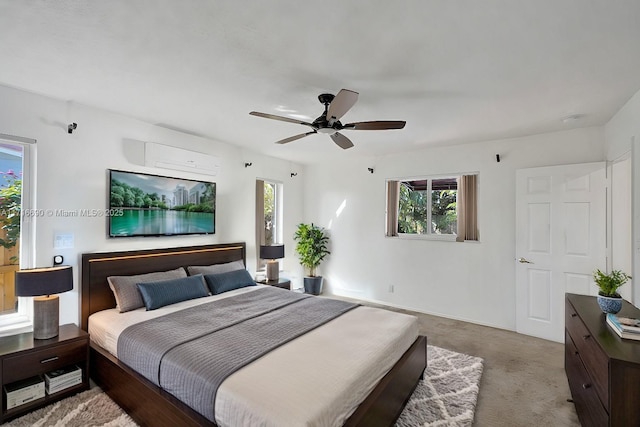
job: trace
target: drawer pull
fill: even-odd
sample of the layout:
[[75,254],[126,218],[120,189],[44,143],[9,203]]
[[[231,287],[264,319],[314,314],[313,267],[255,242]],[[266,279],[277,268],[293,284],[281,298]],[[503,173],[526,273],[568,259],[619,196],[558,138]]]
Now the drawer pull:
[[55,357],[48,358],[40,361],[41,364],[43,364],[55,361],[59,359],[59,357],[57,356],[53,356]]
[[576,350],[574,354],[577,355],[579,355],[579,352]]
[[584,384],[582,385],[583,389],[587,389],[591,388],[591,384]]
[[577,317],[577,313],[571,313],[571,317],[574,318],[572,317]]
[[589,334],[585,334],[587,335],[583,335],[583,339],[586,340],[592,337],[591,336],[590,334]]

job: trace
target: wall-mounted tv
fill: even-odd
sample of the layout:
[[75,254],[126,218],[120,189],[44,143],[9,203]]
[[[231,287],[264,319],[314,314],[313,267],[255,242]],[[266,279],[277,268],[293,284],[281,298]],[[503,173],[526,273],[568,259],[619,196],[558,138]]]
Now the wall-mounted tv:
[[203,234],[215,234],[215,215],[216,183],[117,170],[109,170],[109,208],[108,225],[110,237],[156,236]]

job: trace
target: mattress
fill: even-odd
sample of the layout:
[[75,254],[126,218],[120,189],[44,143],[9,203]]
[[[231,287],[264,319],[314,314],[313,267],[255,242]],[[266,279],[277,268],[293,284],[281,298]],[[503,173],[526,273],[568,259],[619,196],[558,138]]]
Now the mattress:
[[[223,382],[218,391],[215,405],[216,423],[220,426],[260,425],[269,426],[341,426],[350,415],[418,337],[417,319],[412,316],[376,308],[360,306],[276,349],[234,373]],[[112,309],[93,314],[89,319],[90,339],[117,357],[117,343],[119,334],[130,325],[196,305],[246,292],[255,291],[259,287],[248,287],[213,296],[182,302],[151,311],[140,309],[125,313]]]

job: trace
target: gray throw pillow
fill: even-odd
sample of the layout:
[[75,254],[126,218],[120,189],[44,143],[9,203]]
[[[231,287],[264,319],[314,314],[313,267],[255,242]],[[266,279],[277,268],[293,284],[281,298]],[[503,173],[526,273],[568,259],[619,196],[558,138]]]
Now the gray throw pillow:
[[108,282],[116,300],[117,306],[121,313],[137,309],[145,306],[141,295],[137,285],[138,283],[160,281],[187,277],[186,271],[181,267],[173,270],[162,272],[156,272],[130,276],[111,276],[107,278]]
[[187,269],[189,275],[204,274],[202,275],[211,274],[219,274],[239,270],[244,270],[245,268],[244,262],[240,260],[225,263],[206,266],[188,266]]

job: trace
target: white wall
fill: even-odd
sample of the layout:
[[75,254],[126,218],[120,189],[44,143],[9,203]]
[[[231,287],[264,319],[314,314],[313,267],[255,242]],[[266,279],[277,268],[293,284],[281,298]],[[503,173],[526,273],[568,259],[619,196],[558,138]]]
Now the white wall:
[[[640,90],[627,102],[605,126],[606,151],[608,160],[615,160],[625,155],[625,153],[631,152],[632,184],[632,230],[633,238],[631,243],[633,268],[631,276],[636,277],[640,272],[640,171],[639,167],[640,163]],[[635,279],[632,284],[633,290],[633,304],[640,307],[640,280]]]
[[[293,167],[299,172],[303,170],[301,166],[244,150],[236,146],[159,127],[109,112],[56,100],[14,89],[0,86],[0,133],[36,139],[36,171],[35,208],[56,210],[103,209],[107,207],[107,169],[118,169],[195,179],[213,179],[217,184],[217,207],[216,234],[211,236],[187,236],[108,239],[106,221],[103,217],[45,217],[36,220],[36,239],[35,266],[51,266],[53,254],[63,254],[65,263],[74,266],[75,284],[73,292],[61,294],[61,323],[79,323],[79,283],[81,254],[87,252],[155,248],[242,241],[247,242],[248,269],[255,267],[255,181],[257,177],[284,182],[284,240],[287,256],[281,264],[285,268],[297,269],[292,239],[296,224],[302,220],[302,180],[289,177]],[[215,177],[147,167],[136,164],[133,154],[137,141],[151,141],[215,155],[221,158],[221,170]],[[55,234],[73,234],[75,242],[73,249],[54,250],[53,243]],[[77,130],[71,135],[67,133],[67,125],[72,122],[79,124]],[[252,166],[245,169],[244,162],[251,162]]]
[[[213,236],[107,239],[105,218],[44,218],[37,221],[35,266],[50,265],[54,254],[64,254],[66,263],[74,265],[75,290],[61,295],[61,323],[79,322],[79,262],[81,253],[239,241],[248,242],[248,268],[255,266],[254,227],[254,189],[256,177],[284,182],[285,197],[284,228],[286,258],[280,263],[299,286],[301,271],[294,253],[292,238],[296,224],[304,220],[330,228],[333,253],[321,267],[329,293],[352,296],[507,329],[515,329],[514,251],[515,247],[515,170],[521,168],[605,160],[604,140],[606,135],[606,158],[615,159],[640,142],[640,94],[636,94],[605,128],[591,128],[506,140],[420,150],[412,153],[338,164],[303,166],[260,155],[229,144],[169,130],[116,114],[0,86],[0,133],[37,139],[36,207],[44,209],[100,209],[106,207],[107,168],[120,169],[199,179],[203,176],[145,167],[132,162],[131,149],[135,141],[152,141],[217,155],[222,159],[222,169],[217,177],[218,203],[217,233]],[[478,171],[480,188],[479,201],[480,243],[458,243],[384,238],[384,183],[387,178]],[[640,271],[640,185],[634,185],[634,271]],[[53,239],[57,233],[74,234],[76,247],[66,250],[53,250]],[[78,129],[70,136],[65,130],[70,122],[78,122]],[[634,149],[633,164],[639,164],[640,149]],[[501,154],[501,163],[495,162],[495,154]],[[395,285],[394,293],[388,293],[389,285]],[[368,167],[374,167],[374,175],[367,172]],[[244,162],[252,162],[252,166],[245,169]],[[298,177],[289,177],[293,168]],[[634,171],[634,184],[640,179]]]
[[[327,292],[376,301],[425,312],[513,330],[515,325],[515,170],[522,168],[599,161],[604,160],[604,136],[602,127],[575,130],[514,139],[428,149],[355,163],[307,166],[305,183],[305,220],[329,228],[332,253],[319,270],[326,278]],[[457,173],[479,172],[479,223],[480,241],[464,243],[384,238],[385,208],[385,180],[391,178]],[[366,167],[374,167],[374,175],[368,172]],[[389,285],[394,285],[394,293],[388,293]],[[495,154],[500,154],[501,162],[496,162]],[[344,205],[339,215],[337,210]]]

